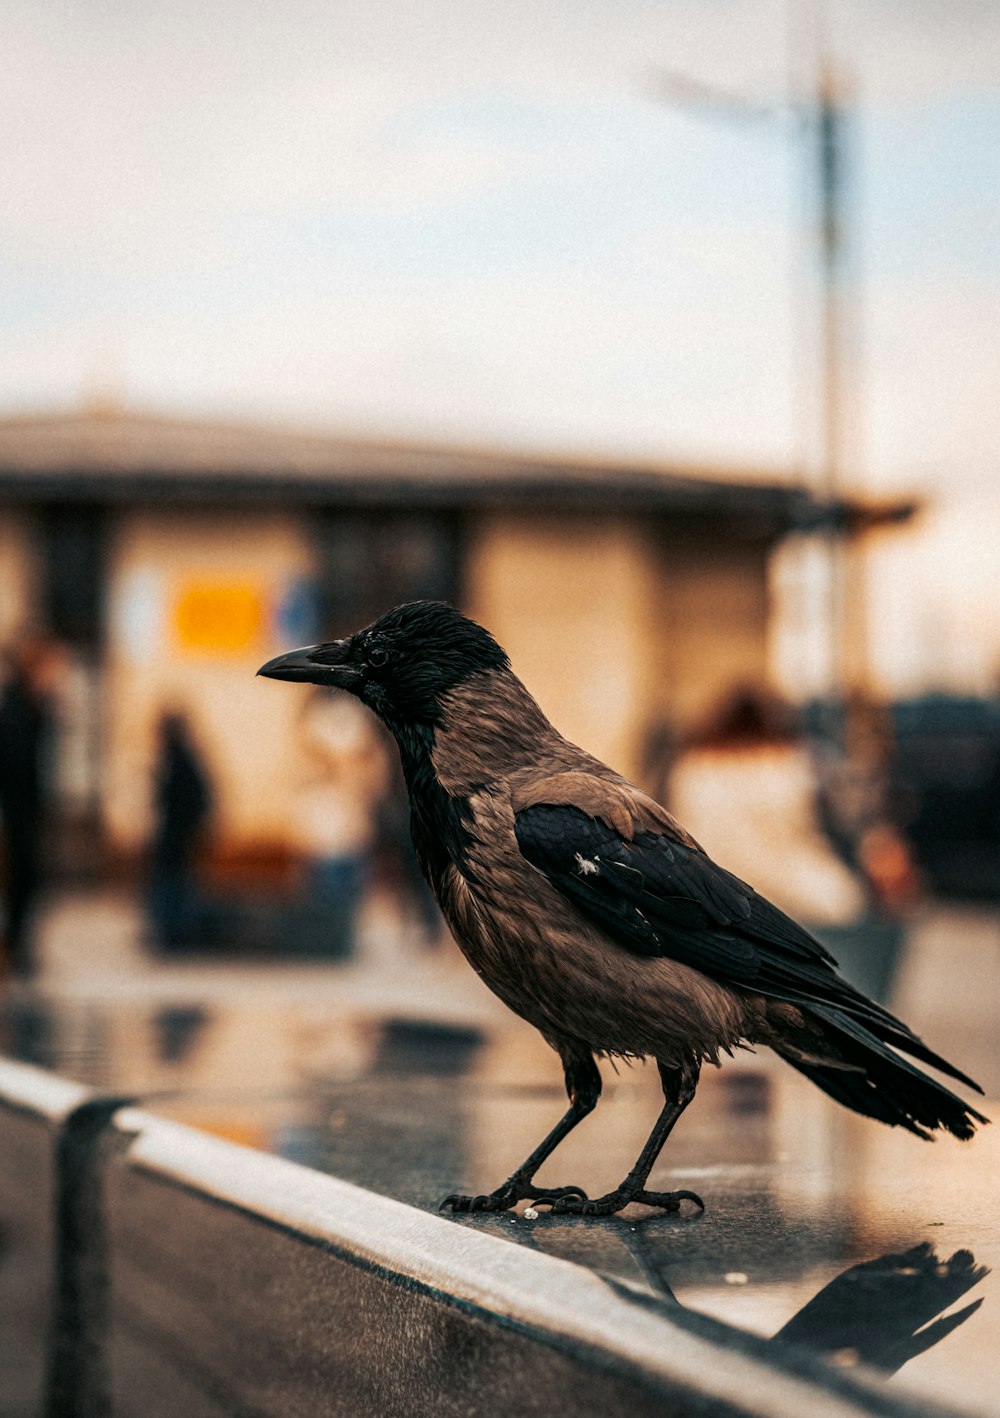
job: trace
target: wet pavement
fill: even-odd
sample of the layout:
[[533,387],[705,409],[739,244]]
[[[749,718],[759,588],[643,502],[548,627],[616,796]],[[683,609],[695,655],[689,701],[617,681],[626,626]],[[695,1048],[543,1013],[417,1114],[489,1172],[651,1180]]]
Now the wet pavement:
[[[746,1055],[718,1072],[710,1069],[652,1176],[653,1187],[693,1189],[705,1198],[705,1213],[688,1204],[674,1217],[635,1207],[620,1217],[600,1220],[514,1214],[449,1219],[588,1267],[645,1307],[685,1308],[784,1343],[802,1345],[845,1367],[864,1362],[884,1374],[894,1390],[1000,1416],[996,1355],[1000,1353],[1000,1221],[997,1214],[1000,1130],[987,1127],[968,1145],[946,1137],[930,1145],[842,1110],[775,1058]],[[0,1015],[3,1050],[99,1087],[129,1089],[152,1111],[297,1161],[425,1209],[434,1209],[447,1191],[486,1191],[501,1181],[549,1128],[565,1107],[557,1060],[532,1032],[496,1007],[461,962],[448,958],[300,969],[197,964],[84,976],[56,969],[37,986],[9,993]],[[989,1098],[1000,1099],[996,1021],[1000,931],[989,913],[938,913],[925,921],[904,963],[892,1005],[936,1046],[982,1077]],[[581,1185],[594,1195],[616,1184],[634,1159],[659,1108],[655,1071],[604,1067],[605,1099],[538,1174],[541,1182]],[[1000,1118],[996,1100],[983,1111]]]

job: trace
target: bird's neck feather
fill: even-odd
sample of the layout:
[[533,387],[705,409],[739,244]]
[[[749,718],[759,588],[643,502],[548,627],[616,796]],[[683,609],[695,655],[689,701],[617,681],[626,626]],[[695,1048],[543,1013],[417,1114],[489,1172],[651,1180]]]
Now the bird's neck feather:
[[478,673],[442,698],[440,720],[434,732],[432,759],[436,775],[448,793],[467,794],[482,785],[499,780],[531,764],[544,762],[558,749],[567,747],[527,689],[509,670]]
[[522,769],[585,756],[558,735],[526,688],[508,671],[490,671],[476,675],[444,696],[435,722],[395,723],[391,727],[398,745],[411,807],[412,836],[420,863],[434,892],[440,898],[449,865],[464,869],[471,819],[469,797]]

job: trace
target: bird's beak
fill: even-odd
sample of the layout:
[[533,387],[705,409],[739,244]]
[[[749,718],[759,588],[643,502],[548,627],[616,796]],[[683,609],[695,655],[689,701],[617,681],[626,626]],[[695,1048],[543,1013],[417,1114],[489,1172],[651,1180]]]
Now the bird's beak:
[[256,672],[260,676],[281,680],[312,683],[348,689],[353,687],[360,678],[360,671],[348,661],[350,641],[344,640],[297,649],[268,661]]

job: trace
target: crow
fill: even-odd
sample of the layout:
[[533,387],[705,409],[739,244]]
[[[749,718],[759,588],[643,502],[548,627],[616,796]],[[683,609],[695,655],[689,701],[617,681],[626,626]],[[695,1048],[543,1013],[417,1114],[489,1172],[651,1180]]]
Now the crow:
[[[463,953],[493,993],[537,1029],[562,1059],[569,1110],[509,1178],[488,1194],[447,1196],[440,1205],[455,1211],[504,1211],[525,1200],[568,1214],[611,1215],[634,1201],[675,1212],[686,1199],[703,1206],[695,1192],[648,1190],[646,1181],[666,1139],[694,1095],[701,1066],[739,1048],[766,1044],[841,1105],[924,1138],[941,1128],[965,1140],[986,1118],[902,1056],[904,1052],[981,1093],[979,1086],[923,1043],[908,1027],[837,974],[833,957],[809,932],[714,861],[664,808],[612,769],[561,736],[510,667],[509,658],[488,631],[441,601],[415,601],[395,608],[348,638],[288,652],[266,663],[259,675],[345,689],[371,708],[397,741],[410,801],[412,837],[421,868]],[[655,1059],[665,1104],[635,1164],[615,1190],[594,1199],[578,1186],[544,1187],[533,1182],[540,1165],[599,1101],[602,1085],[596,1058]]]

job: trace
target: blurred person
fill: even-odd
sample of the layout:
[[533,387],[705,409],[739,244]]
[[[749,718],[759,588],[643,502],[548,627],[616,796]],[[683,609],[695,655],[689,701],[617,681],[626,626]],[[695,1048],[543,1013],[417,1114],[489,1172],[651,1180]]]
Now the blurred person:
[[303,909],[307,916],[296,936],[296,948],[307,953],[345,959],[355,954],[359,913],[370,882],[380,809],[388,787],[388,760],[384,745],[363,709],[351,700],[318,690],[307,699],[300,718],[299,734],[305,769],[295,812],[299,848],[307,866]]
[[31,930],[33,910],[44,876],[43,847],[44,813],[49,786],[49,768],[55,723],[54,700],[63,662],[58,648],[43,639],[27,637],[13,645],[7,653],[6,678],[0,697],[0,813],[3,823],[6,912],[3,955],[5,965],[14,975],[31,976],[35,967]]
[[[887,709],[858,691],[850,691],[838,713],[839,731],[813,744],[820,785],[823,828],[843,859],[857,863],[865,877],[873,906],[892,914],[909,908],[918,898],[920,885],[910,844],[892,819],[890,808],[894,797],[888,771],[892,728]],[[836,740],[843,735],[843,747]]]
[[154,827],[152,840],[148,908],[155,944],[167,950],[196,942],[205,925],[205,913],[195,877],[195,855],[213,806],[212,788],[185,715],[173,710],[162,713],[157,727],[158,749],[154,777]]
[[852,983],[883,1003],[888,999],[904,937],[899,912],[913,901],[917,886],[904,841],[888,823],[868,822],[856,845],[856,866],[846,859],[827,833],[823,809],[823,781],[791,705],[763,686],[744,685],[733,688],[720,699],[677,760],[670,779],[669,806],[711,854],[790,915],[801,920],[829,948]]
[[674,763],[669,786],[669,808],[726,868],[774,901],[780,909],[816,927],[854,923],[867,912],[865,883],[835,852],[821,824],[819,780],[809,747],[800,735],[792,707],[768,689],[747,684],[729,690],[714,707]]

